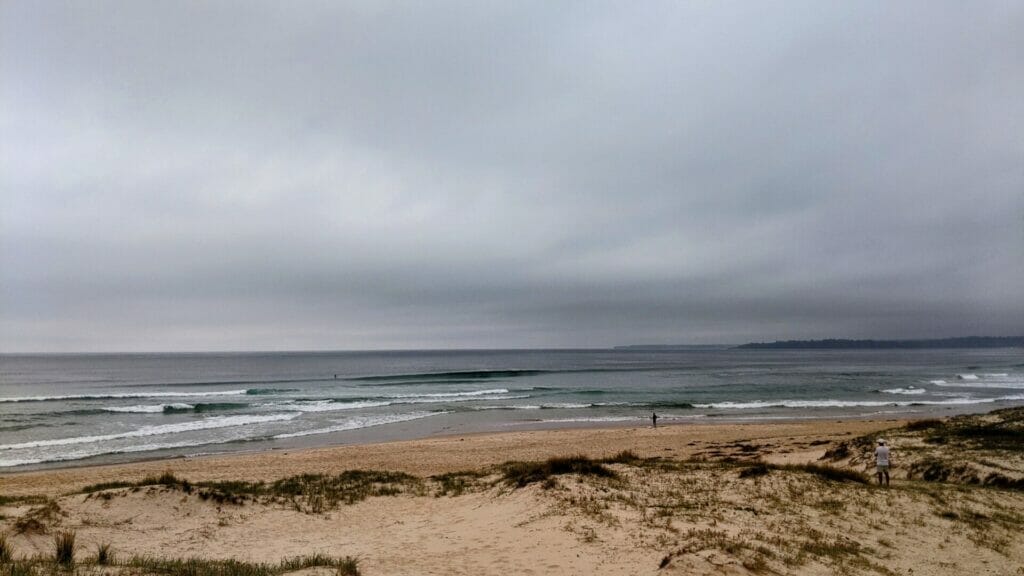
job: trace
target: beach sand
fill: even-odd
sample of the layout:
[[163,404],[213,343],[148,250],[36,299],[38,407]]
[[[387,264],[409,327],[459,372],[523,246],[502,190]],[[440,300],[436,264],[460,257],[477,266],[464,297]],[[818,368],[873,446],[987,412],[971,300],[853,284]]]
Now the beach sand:
[[[109,543],[115,554],[276,562],[285,557],[317,553],[357,558],[361,574],[772,574],[1024,574],[1024,492],[906,480],[896,444],[893,486],[889,489],[829,479],[788,465],[819,461],[827,450],[901,425],[894,421],[816,421],[795,423],[676,425],[653,428],[580,429],[489,434],[295,451],[189,458],[0,475],[0,494],[13,499],[0,509],[14,555],[50,554],[54,530],[75,530],[83,558],[94,554],[96,544]],[[271,481],[300,474],[338,474],[347,470],[403,471],[416,477],[390,495],[366,497],[351,504],[324,505],[308,500],[221,502],[172,486],[125,488],[82,494],[82,487],[103,482],[134,482],[167,472],[193,483],[226,480]],[[604,465],[615,477],[568,473],[518,487],[505,481],[497,466],[506,461],[536,461],[577,454],[600,460],[626,450],[638,457]],[[430,476],[474,470],[455,491]],[[833,462],[840,469],[867,469],[855,456]],[[35,512],[43,526],[19,531],[17,523]],[[41,504],[28,496],[51,498],[58,510],[43,515]]]

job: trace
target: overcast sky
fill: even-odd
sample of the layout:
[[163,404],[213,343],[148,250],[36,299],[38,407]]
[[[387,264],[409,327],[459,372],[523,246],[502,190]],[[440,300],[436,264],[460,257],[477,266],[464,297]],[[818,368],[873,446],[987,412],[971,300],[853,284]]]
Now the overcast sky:
[[1024,334],[1024,2],[1003,2],[478,2],[221,2],[0,0],[0,351],[239,350],[604,346],[633,343],[709,343],[820,337],[894,338]]

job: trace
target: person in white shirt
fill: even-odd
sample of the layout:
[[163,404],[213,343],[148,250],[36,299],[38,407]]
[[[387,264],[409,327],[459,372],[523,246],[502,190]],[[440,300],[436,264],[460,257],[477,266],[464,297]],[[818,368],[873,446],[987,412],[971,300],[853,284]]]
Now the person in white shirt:
[[877,470],[877,477],[879,485],[883,485],[883,476],[885,485],[889,486],[890,451],[884,439],[878,439],[878,445],[875,450],[875,454]]

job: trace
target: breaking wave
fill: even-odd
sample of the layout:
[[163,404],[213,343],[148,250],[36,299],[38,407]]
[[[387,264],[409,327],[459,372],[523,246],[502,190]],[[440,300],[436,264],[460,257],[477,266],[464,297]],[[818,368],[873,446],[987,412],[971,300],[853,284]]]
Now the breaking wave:
[[415,412],[406,414],[355,417],[333,426],[274,435],[271,439],[282,439],[359,429],[388,424],[409,421],[447,413],[448,412]]
[[122,433],[41,440],[12,444],[0,445],[0,451],[55,446],[61,446],[102,442],[121,439],[174,434],[195,431],[248,425],[288,420],[293,418],[298,414],[273,414],[271,415],[246,415],[213,417],[201,420],[143,427],[132,431]]
[[886,389],[880,390],[880,392],[889,394],[906,395],[917,395],[926,393],[926,389],[909,386],[911,387],[901,388],[903,387],[898,388]]

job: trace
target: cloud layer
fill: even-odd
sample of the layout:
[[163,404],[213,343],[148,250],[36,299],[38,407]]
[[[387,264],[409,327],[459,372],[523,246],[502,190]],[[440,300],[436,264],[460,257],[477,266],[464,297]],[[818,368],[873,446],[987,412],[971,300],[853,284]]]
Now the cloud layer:
[[703,343],[810,337],[925,337],[1020,333],[1024,318],[1024,27],[1024,6],[1016,2],[829,3],[570,3],[216,2],[14,2],[0,6],[0,351],[190,350],[597,346],[642,342]]

